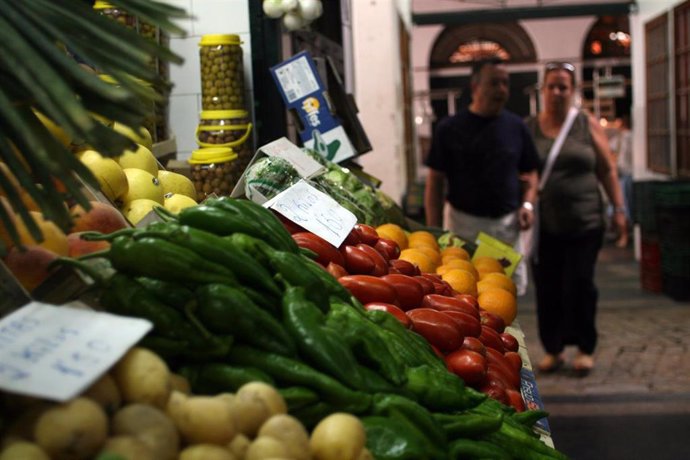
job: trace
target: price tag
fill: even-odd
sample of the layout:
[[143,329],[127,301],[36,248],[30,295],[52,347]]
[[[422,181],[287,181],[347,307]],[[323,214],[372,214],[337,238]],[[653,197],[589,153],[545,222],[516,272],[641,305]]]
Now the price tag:
[[290,162],[302,178],[309,178],[322,171],[325,167],[315,160],[286,138],[283,137],[263,146],[258,149],[270,156],[274,156],[282,158]]
[[282,192],[264,205],[273,209],[292,221],[324,239],[336,247],[339,247],[357,222],[356,216],[339,204],[329,196],[316,189],[301,179],[296,184]]
[[0,388],[12,392],[60,401],[65,401],[78,395],[107,370],[133,345],[153,327],[148,320],[122,317],[109,314],[67,307],[59,307],[38,302],[32,302],[0,320]]

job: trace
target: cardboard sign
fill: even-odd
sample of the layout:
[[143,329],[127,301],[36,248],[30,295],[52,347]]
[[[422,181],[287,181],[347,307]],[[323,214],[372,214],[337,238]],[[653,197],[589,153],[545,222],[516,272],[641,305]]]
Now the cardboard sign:
[[300,148],[291,142],[287,138],[283,137],[261,147],[259,150],[271,156],[283,158],[291,164],[302,178],[309,178],[323,171],[325,167],[308,155]]
[[474,253],[472,259],[483,256],[489,256],[498,260],[502,265],[507,276],[512,276],[517,266],[522,259],[522,255],[516,251],[509,245],[480,231],[476,239],[477,248]]
[[270,69],[287,109],[298,117],[301,126],[298,127],[300,138],[306,147],[314,148],[314,131],[319,132],[326,144],[326,159],[335,162],[340,162],[357,154],[343,127],[337,119],[331,112],[326,95],[326,89],[319,75],[315,64],[311,56],[307,51],[303,51]]
[[78,395],[114,364],[153,327],[148,320],[124,317],[65,306],[55,306],[37,302],[32,302],[0,320],[0,388],[6,391],[59,401],[66,401]]
[[296,184],[282,192],[264,205],[275,210],[297,224],[321,237],[336,247],[340,246],[357,222],[356,216],[329,196],[321,192],[301,179]]

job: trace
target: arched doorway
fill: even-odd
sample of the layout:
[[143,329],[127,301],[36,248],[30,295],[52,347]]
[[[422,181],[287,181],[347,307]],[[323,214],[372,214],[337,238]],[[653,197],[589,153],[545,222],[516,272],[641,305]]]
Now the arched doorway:
[[[529,36],[517,22],[502,22],[500,23],[481,23],[469,25],[449,26],[440,33],[433,45],[429,63],[429,84],[432,108],[436,119],[458,110],[469,103],[469,75],[471,63],[480,59],[495,56],[500,57],[508,63],[511,80],[510,98],[506,106],[510,110],[522,116],[529,115],[529,96],[522,90],[537,83],[537,73],[533,71],[526,72],[510,70],[511,64],[533,63],[537,61],[535,48]],[[450,92],[451,100],[447,97]]]

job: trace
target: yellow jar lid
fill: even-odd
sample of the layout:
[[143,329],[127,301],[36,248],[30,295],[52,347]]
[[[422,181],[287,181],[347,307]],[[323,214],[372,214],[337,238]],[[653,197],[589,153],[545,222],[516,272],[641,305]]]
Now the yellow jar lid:
[[242,43],[239,35],[233,34],[208,34],[202,36],[199,43],[199,46],[229,45],[238,45]]
[[248,118],[248,110],[236,110],[205,110],[200,113],[200,118],[204,120],[218,120],[223,119]]
[[221,163],[235,160],[237,158],[237,154],[230,147],[211,147],[207,148],[204,148],[193,151],[191,157],[187,162],[191,164],[206,164]]
[[98,10],[103,9],[110,9],[114,8],[114,5],[106,1],[100,0],[96,0],[95,4],[94,4],[93,8]]

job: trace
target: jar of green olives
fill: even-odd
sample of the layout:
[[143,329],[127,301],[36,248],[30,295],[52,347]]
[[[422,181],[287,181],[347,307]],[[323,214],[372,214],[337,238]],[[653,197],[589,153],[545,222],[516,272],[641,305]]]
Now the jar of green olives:
[[236,162],[237,155],[230,147],[212,147],[195,150],[188,161],[191,166],[191,175],[197,194],[197,201],[202,202],[210,195],[214,194],[220,196],[229,196],[243,171],[238,166]]
[[137,21],[136,17],[131,15],[121,8],[113,5],[106,1],[100,0],[96,0],[93,7],[96,10],[102,15],[107,16],[121,24],[134,29],[137,29]]
[[202,110],[236,110],[245,108],[243,54],[240,37],[233,34],[214,34],[202,36],[199,44],[200,48]]

